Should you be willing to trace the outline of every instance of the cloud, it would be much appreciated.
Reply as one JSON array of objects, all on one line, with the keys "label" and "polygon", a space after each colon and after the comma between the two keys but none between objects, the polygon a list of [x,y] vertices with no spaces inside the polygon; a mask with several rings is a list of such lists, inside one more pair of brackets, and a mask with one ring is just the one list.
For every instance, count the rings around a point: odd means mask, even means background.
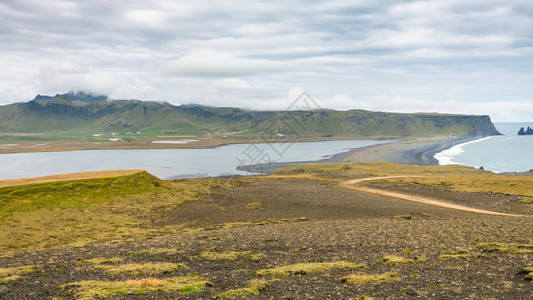
[{"label": "cloud", "polygon": [[199,0],[191,1],[61,1],[6,0],[0,3],[0,18],[3,26],[0,30],[0,104],[31,99],[36,94],[64,92],[70,89],[82,89],[96,93],[105,93],[114,98],[134,98],[225,106],[239,106],[258,109],[284,109],[288,104],[287,92],[294,87],[304,88],[325,108],[347,109],[360,108],[390,111],[400,110],[478,113],[490,113],[494,119],[533,119],[533,113],[526,108],[533,92],[533,6],[530,0],[496,0],[382,1],[360,0],[302,1],[247,1],[247,6],[236,0],[220,1]]},{"label": "cloud", "polygon": [[336,95],[332,97],[318,102],[322,106],[335,108],[340,110],[359,109],[404,113],[412,113],[417,112],[432,113],[437,112],[441,113],[456,114],[489,115],[494,120],[501,122],[526,121],[531,121],[531,117],[533,110],[529,102],[508,101],[473,102],[467,103],[456,100],[450,100],[438,102],[421,99],[398,96],[379,95],[366,101],[356,101],[346,95]]},{"label": "cloud", "polygon": [[156,10],[131,9],[125,13],[125,19],[129,24],[136,25],[141,28],[146,26],[155,28],[162,27],[167,22],[168,14],[162,11]]},{"label": "cloud", "polygon": [[230,53],[211,51],[199,51],[184,56],[178,59],[170,61],[161,68],[164,75],[179,76],[212,77],[235,77],[248,76],[268,73],[281,72],[290,70],[290,65],[286,63],[282,62],[263,59],[256,59],[242,58]]},{"label": "cloud", "polygon": [[38,88],[45,93],[60,93],[70,91],[81,91],[90,92],[95,94],[106,95],[116,99],[137,99],[150,96],[148,95],[154,90],[145,82],[138,80],[132,82],[125,78],[117,76],[111,72],[107,72],[91,68],[84,68],[75,66],[67,62],[63,62],[57,66],[47,66],[40,69],[36,77],[39,84]]}]

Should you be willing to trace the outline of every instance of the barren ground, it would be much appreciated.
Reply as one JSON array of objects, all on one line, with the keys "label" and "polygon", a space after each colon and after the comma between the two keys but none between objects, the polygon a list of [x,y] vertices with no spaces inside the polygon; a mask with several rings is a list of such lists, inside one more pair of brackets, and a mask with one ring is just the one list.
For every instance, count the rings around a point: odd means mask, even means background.
[{"label": "barren ground", "polygon": [[[488,215],[462,211],[340,188],[338,182],[282,177],[240,178],[239,184],[231,186],[220,185],[203,194],[198,201],[186,202],[175,208],[160,211],[152,226],[184,226],[195,230],[179,234],[159,236],[143,240],[124,240],[77,247],[68,246],[51,249],[5,254],[0,259],[0,268],[11,268],[33,265],[37,268],[17,280],[0,284],[0,299],[48,299],[54,297],[69,299],[75,297],[76,287],[60,287],[65,284],[86,280],[119,281],[143,276],[161,278],[198,274],[213,284],[198,292],[182,293],[176,291],[114,296],[108,299],[210,299],[228,290],[245,288],[252,279],[264,279],[268,284],[249,299],[406,299],[414,298],[447,299],[533,299],[533,282],[526,280],[523,269],[533,265],[533,218]],[[516,214],[533,214],[531,204],[521,203],[515,195],[470,192],[459,195],[455,191],[398,184],[373,183],[372,187],[420,195],[429,194],[433,197],[467,206]],[[82,262],[99,257],[120,259],[110,264],[131,264],[167,262],[184,264],[189,268],[169,273],[133,275],[126,272],[110,274]],[[258,276],[258,270],[304,263],[325,263],[347,261],[366,265],[361,269],[332,269],[313,272],[302,270],[283,276]],[[394,280],[356,284],[344,283],[342,278],[350,274],[392,274]],[[210,260],[201,253],[214,253]]]}]

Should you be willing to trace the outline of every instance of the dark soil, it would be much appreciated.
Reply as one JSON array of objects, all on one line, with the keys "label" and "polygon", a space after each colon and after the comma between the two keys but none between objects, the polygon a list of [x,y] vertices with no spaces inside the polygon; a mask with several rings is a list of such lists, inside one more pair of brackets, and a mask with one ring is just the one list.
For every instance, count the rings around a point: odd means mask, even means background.
[{"label": "dark soil", "polygon": [[[355,261],[368,265],[364,270],[333,270],[317,273],[270,278],[270,288],[248,299],[357,299],[362,296],[384,299],[533,299],[533,282],[525,280],[520,270],[533,264],[533,253],[482,252],[476,245],[485,242],[533,244],[533,218],[490,216],[458,211],[342,189],[335,183],[299,179],[243,178],[237,185],[214,188],[198,201],[185,203],[173,210],[161,211],[156,223],[161,226],[185,226],[202,230],[144,240],[109,242],[80,247],[66,247],[30,252],[22,252],[10,257],[0,258],[0,268],[35,265],[40,268],[22,279],[0,285],[0,299],[49,299],[53,297],[72,298],[72,290],[61,289],[59,285],[84,280],[125,280],[127,275],[107,275],[102,272],[79,269],[79,258],[88,259],[99,257],[122,257],[125,263],[158,262],[185,263],[190,269],[179,271],[178,276],[198,272],[215,285],[198,293],[182,294],[177,292],[119,296],[110,299],[211,299],[217,294],[228,290],[246,287],[246,283],[255,277],[252,272],[259,269],[309,262]],[[491,210],[491,205],[502,206],[501,211],[526,214],[531,212],[531,208],[514,200],[514,196],[498,195],[496,200],[486,200],[489,195],[481,193],[459,194],[447,191],[427,191],[419,187],[395,187],[400,190],[425,194]],[[379,274],[393,271],[399,273],[400,281],[391,283],[365,284],[358,286],[342,283],[341,278],[351,273]],[[246,251],[263,256],[258,261],[244,256],[233,260],[207,260],[196,257],[203,251],[214,247],[218,250]],[[428,260],[418,263],[409,263],[392,266],[379,260],[388,254],[408,258],[425,256]],[[467,251],[473,256],[465,259],[438,260],[442,251]],[[179,253],[163,254],[134,254],[139,251],[159,248],[181,249]],[[177,276],[161,274],[157,278]],[[246,221],[252,224],[235,224]]]}]

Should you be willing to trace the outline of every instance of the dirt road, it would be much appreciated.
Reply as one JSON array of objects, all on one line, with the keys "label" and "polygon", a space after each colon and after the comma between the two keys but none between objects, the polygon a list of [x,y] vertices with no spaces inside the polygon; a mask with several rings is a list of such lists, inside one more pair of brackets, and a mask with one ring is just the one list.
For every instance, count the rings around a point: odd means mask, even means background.
[{"label": "dirt road", "polygon": [[531,216],[512,214],[504,213],[480,209],[460,205],[419,196],[381,190],[356,185],[364,181],[378,180],[383,179],[396,178],[421,177],[423,176],[389,176],[387,177],[376,177],[357,179],[342,182],[340,185],[345,188],[367,193],[375,194],[385,196],[411,201],[447,208],[483,214],[504,216],[523,217],[529,217]]}]

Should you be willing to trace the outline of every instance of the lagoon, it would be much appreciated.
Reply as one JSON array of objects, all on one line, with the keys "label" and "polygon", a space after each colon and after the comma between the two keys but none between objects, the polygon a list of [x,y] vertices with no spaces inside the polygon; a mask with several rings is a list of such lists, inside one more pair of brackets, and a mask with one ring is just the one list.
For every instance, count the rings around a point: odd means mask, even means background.
[{"label": "lagoon", "polygon": [[79,172],[119,169],[143,169],[162,179],[186,177],[200,177],[230,175],[251,175],[246,172],[236,170],[238,166],[261,163],[315,161],[330,157],[334,155],[358,148],[387,143],[392,141],[370,140],[340,140],[334,141],[296,143],[287,143],[235,144],[206,149],[157,149],[135,150],[93,150],[0,154],[0,179],[6,179],[43,176]]}]

